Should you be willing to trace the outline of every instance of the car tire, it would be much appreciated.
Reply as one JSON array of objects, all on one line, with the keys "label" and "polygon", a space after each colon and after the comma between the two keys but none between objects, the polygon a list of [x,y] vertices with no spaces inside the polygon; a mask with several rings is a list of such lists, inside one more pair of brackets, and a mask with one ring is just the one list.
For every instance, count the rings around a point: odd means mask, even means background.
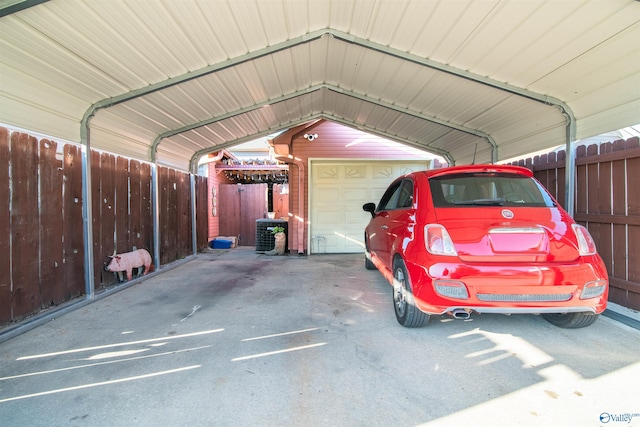
[{"label": "car tire", "polygon": [[554,325],[562,328],[573,329],[586,327],[591,325],[598,319],[599,315],[587,313],[568,313],[564,314],[542,314],[542,317],[549,322]]},{"label": "car tire", "polygon": [[416,306],[409,277],[406,267],[403,261],[398,259],[394,263],[394,281],[392,294],[394,309],[397,321],[403,326],[409,328],[415,328],[425,326],[428,322],[431,316],[419,310]]},{"label": "car tire", "polygon": [[366,257],[365,258],[365,268],[368,270],[377,270],[376,266],[375,265],[371,260]]}]

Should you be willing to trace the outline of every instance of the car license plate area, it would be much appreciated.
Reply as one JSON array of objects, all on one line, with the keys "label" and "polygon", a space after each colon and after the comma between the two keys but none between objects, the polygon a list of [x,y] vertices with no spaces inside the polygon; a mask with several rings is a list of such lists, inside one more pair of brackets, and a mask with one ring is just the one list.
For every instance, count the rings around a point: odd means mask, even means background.
[{"label": "car license plate area", "polygon": [[539,254],[548,253],[548,246],[545,232],[541,228],[533,227],[531,228],[494,228],[489,231],[489,240],[492,251],[496,254]]}]

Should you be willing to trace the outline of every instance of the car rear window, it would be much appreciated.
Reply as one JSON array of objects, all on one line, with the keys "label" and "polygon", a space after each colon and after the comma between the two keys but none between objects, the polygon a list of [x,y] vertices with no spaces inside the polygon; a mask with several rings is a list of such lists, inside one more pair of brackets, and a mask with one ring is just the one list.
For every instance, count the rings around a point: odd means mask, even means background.
[{"label": "car rear window", "polygon": [[520,175],[505,173],[481,172],[477,173],[463,173],[434,177],[429,180],[434,206],[439,207],[497,206],[546,207],[553,207],[557,205],[543,187],[534,179]]}]

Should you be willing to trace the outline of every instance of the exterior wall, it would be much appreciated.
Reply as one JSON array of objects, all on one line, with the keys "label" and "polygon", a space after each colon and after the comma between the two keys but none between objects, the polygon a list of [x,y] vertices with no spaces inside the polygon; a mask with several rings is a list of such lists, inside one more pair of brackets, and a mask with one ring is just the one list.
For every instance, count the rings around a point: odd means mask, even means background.
[{"label": "exterior wall", "polygon": [[[300,252],[305,250],[308,246],[307,226],[309,215],[309,203],[308,170],[310,159],[398,160],[414,160],[425,153],[389,141],[330,121],[319,121],[315,126],[300,130],[297,134],[290,135],[286,134],[281,135],[282,140],[274,139],[275,144],[290,142],[289,157],[281,156],[280,159],[290,162],[289,175],[289,250]],[[304,137],[305,133],[318,134],[318,138],[310,141]],[[302,209],[300,205],[300,187],[304,190]],[[425,156],[425,161],[430,157]]]}]

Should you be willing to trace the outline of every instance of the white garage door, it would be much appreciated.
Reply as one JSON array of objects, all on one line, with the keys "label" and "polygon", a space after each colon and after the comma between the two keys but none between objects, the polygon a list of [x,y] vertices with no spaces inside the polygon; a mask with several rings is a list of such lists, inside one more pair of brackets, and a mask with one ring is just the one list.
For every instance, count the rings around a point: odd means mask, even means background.
[{"label": "white garage door", "polygon": [[362,204],[369,202],[378,203],[384,191],[393,179],[408,172],[427,169],[430,161],[399,161],[395,160],[385,161],[332,161],[317,160],[311,161],[310,188],[310,254],[326,253],[359,253],[364,251],[363,235],[364,229],[370,218],[370,214],[362,210]]}]

